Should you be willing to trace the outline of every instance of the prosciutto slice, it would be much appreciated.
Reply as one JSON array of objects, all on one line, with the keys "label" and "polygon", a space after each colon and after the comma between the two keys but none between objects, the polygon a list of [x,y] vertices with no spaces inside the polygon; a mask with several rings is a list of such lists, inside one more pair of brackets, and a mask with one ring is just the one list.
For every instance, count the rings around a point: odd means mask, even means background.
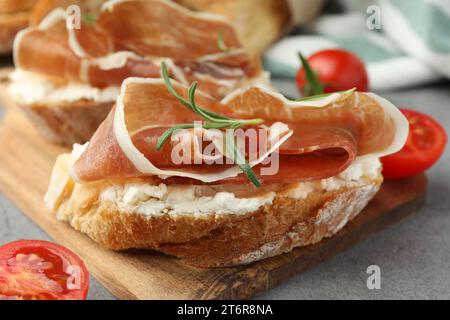
[{"label": "prosciutto slice", "polygon": [[[68,27],[66,20],[70,17],[64,8],[58,7],[37,24],[23,31],[16,39],[14,53],[16,66],[25,70],[101,87],[112,85],[119,85],[128,77],[145,77],[158,78],[160,74],[160,62],[164,59],[169,66],[173,78],[185,84],[198,80],[202,85],[203,91],[216,98],[221,98],[230,92],[246,83],[255,81],[263,75],[258,61],[249,57],[241,45],[233,28],[228,22],[220,17],[209,14],[192,12],[168,0],[117,0],[104,3],[94,24],[85,23],[83,18],[79,29]],[[219,45],[219,38],[222,38],[226,50]],[[46,12],[49,8],[43,7],[38,12]]]},{"label": "prosciutto slice", "polygon": [[[265,119],[264,128],[270,133],[275,131],[276,141],[252,160],[250,164],[262,182],[289,182],[314,180],[335,176],[347,168],[355,158],[370,156],[378,157],[398,151],[404,145],[408,132],[407,122],[400,112],[389,102],[373,94],[353,92],[337,93],[316,101],[289,101],[282,96],[262,87],[253,87],[235,92],[218,102],[201,94],[196,97],[197,104],[208,110],[230,117],[245,119],[258,117]],[[175,165],[170,157],[173,145],[169,143],[160,151],[156,151],[156,141],[167,128],[177,124],[190,123],[199,119],[168,91],[162,80],[130,78],[123,83],[121,93],[113,110],[94,135],[89,144],[72,168],[72,177],[79,182],[87,182],[105,179],[142,176],[153,176],[179,183],[222,183],[226,182],[241,183],[248,179],[236,165],[209,165],[205,164]],[[279,168],[274,174],[264,174],[265,160],[275,156],[279,159]],[[181,95],[186,96],[188,88],[182,84],[174,83],[175,90]]]}]

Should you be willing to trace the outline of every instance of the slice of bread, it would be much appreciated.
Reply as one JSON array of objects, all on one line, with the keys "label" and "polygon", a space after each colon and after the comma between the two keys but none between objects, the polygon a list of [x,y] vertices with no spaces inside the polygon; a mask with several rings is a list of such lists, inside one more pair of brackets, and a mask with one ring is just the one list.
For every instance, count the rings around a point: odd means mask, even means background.
[{"label": "slice of bread", "polygon": [[63,145],[71,146],[75,143],[85,142],[89,140],[94,132],[107,116],[115,102],[105,102],[101,103],[91,100],[79,100],[74,102],[59,102],[47,103],[45,102],[28,104],[17,102],[17,105],[22,109],[38,131],[47,139],[52,142]]},{"label": "slice of bread", "polygon": [[[382,182],[381,166],[376,158],[376,168],[355,178],[355,174],[345,174],[325,180],[291,184],[264,185],[260,190],[247,186],[167,186],[153,178],[140,178],[102,181],[85,184],[74,183],[68,172],[76,156],[64,154],[57,159],[45,201],[48,208],[60,220],[67,221],[73,228],[86,234],[101,245],[114,250],[133,248],[153,249],[181,258],[190,264],[201,267],[223,267],[249,263],[290,251],[296,247],[313,244],[324,238],[333,236],[362,210],[378,191]],[[362,172],[360,167],[352,172]]]},{"label": "slice of bread", "polygon": [[47,139],[55,143],[71,146],[75,143],[83,143],[89,140],[95,131],[110,111],[119,92],[119,88],[113,86],[100,89],[84,84],[68,83],[63,79],[49,77],[17,69],[9,74],[9,80],[7,86],[7,92],[8,100],[21,109],[33,123],[39,132]]}]

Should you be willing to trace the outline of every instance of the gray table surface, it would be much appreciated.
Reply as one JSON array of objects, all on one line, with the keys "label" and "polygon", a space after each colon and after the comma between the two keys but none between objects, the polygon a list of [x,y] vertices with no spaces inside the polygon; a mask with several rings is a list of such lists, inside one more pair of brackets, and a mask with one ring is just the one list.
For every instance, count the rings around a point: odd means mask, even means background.
[{"label": "gray table surface", "polygon": [[[353,247],[309,271],[291,278],[276,288],[258,297],[262,299],[440,299],[450,299],[450,213],[450,151],[448,147],[441,161],[429,171],[429,186],[426,206],[417,214]],[[438,119],[450,133],[450,82],[443,82],[424,87],[379,93],[399,106],[425,111]],[[4,195],[0,193],[0,245],[18,239],[50,239],[47,235],[10,202]],[[367,267],[374,264],[381,268],[381,290],[369,290],[366,285],[368,275],[366,271]],[[96,279],[92,278],[88,299],[115,299]],[[292,96],[296,95],[295,85],[290,81],[278,81],[274,83],[284,92]]]}]

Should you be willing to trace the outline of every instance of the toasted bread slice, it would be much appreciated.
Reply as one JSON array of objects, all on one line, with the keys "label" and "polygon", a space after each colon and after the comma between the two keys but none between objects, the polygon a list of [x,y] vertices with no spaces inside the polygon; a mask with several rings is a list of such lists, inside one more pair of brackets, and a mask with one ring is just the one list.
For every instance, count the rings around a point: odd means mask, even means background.
[{"label": "toasted bread slice", "polygon": [[[219,267],[246,264],[289,251],[296,247],[314,244],[324,238],[333,236],[361,211],[378,191],[382,182],[381,167],[378,159],[373,160],[372,169],[358,177],[349,173],[328,179],[303,183],[268,185],[258,189],[247,186],[214,186],[202,185],[196,186],[166,185],[152,178],[140,178],[102,181],[85,184],[74,183],[69,174],[70,168],[76,156],[64,154],[57,159],[45,201],[48,208],[60,220],[67,221],[73,228],[86,234],[101,245],[114,250],[133,248],[154,249],[180,258],[193,265],[201,267]],[[360,168],[350,169],[354,172],[362,172]]]},{"label": "toasted bread slice", "polygon": [[22,109],[38,131],[48,140],[54,143],[70,146],[76,143],[88,141],[92,135],[108,114],[115,102],[105,102],[101,103],[91,100],[79,100],[74,102],[66,102],[42,103],[24,104],[18,103],[18,106]]},{"label": "toasted bread slice", "polygon": [[22,109],[38,130],[47,139],[55,143],[71,146],[75,143],[83,143],[89,140],[95,131],[110,111],[119,92],[119,87],[96,88],[85,84],[68,83],[63,79],[51,78],[17,69],[10,74],[7,92],[10,101]]}]

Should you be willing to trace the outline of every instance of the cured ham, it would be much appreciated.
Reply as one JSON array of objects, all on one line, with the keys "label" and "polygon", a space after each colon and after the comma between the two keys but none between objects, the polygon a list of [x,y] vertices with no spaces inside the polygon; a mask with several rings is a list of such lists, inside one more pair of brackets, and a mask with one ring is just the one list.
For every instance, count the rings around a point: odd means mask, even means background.
[{"label": "cured ham", "polygon": [[[202,13],[194,13],[168,0],[120,0],[104,2],[94,23],[88,23],[81,19],[79,29],[70,27],[66,22],[69,15],[63,8],[59,7],[52,11],[43,19],[34,17],[37,24],[22,32],[16,39],[14,51],[15,63],[19,68],[53,77],[63,78],[71,81],[87,83],[99,87],[121,84],[126,77],[137,77],[158,78],[160,74],[160,61],[164,59],[170,68],[171,76],[182,83],[187,84],[195,80],[199,81],[201,90],[216,98],[221,98],[233,90],[251,82],[261,80],[264,74],[257,60],[251,58],[240,44],[233,27],[221,17]],[[38,16],[49,9],[41,6]],[[220,42],[226,47],[221,49]]]},{"label": "cured ham", "polygon": [[[271,183],[315,180],[335,176],[344,170],[357,158],[372,156],[379,157],[398,151],[404,145],[408,132],[407,121],[393,105],[376,95],[356,92],[336,93],[318,100],[306,101],[289,101],[282,96],[262,87],[254,87],[236,91],[219,102],[202,94],[197,95],[197,104],[208,110],[226,116],[243,119],[258,117],[264,119],[263,128],[269,132],[275,132],[276,140],[249,162],[261,181]],[[175,165],[170,159],[172,144],[168,144],[160,151],[156,151],[156,142],[167,127],[199,120],[194,113],[179,102],[160,79],[148,79],[130,78],[123,82],[120,95],[113,110],[94,135],[86,149],[72,167],[72,177],[80,183],[105,179],[142,176],[153,176],[179,183],[222,183],[226,182],[241,183],[248,179],[236,165],[209,165],[205,164]],[[271,174],[264,174],[265,160],[274,155],[279,159],[278,171]],[[173,87],[179,95],[186,96],[188,88],[176,82]]]}]

